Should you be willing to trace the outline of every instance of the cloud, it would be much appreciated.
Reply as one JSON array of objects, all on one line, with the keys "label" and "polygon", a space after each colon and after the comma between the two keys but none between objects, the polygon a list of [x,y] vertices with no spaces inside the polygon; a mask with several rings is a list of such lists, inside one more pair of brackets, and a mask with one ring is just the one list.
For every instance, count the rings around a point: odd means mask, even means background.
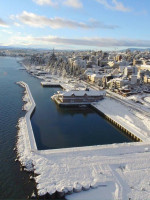
[{"label": "cloud", "polygon": [[30,35],[24,36],[20,36],[19,32],[18,35],[17,35],[10,37],[8,41],[7,40],[7,45],[5,42],[6,45],[11,46],[29,46],[34,45],[35,41],[34,37],[33,37]]},{"label": "cloud", "polygon": [[[73,20],[69,20],[62,18],[57,18],[59,17],[53,18],[48,18],[44,16],[37,15],[33,13],[30,13],[25,11],[20,15],[16,16],[17,19],[22,23],[28,25],[32,27],[38,27],[40,28],[49,27],[53,29],[68,28],[73,28],[92,29],[98,28],[103,29],[114,29],[119,27],[115,25],[107,25],[101,22],[94,20],[93,19],[86,23],[74,21]],[[12,19],[14,19],[14,16],[11,16]]]},{"label": "cloud", "polygon": [[11,34],[9,35],[13,34],[13,32],[5,29],[2,29],[1,31],[7,34]]},{"label": "cloud", "polygon": [[7,23],[5,22],[0,18],[0,27],[5,27],[5,28],[9,27]]},{"label": "cloud", "polygon": [[132,10],[129,8],[124,6],[123,3],[122,3],[117,0],[111,0],[111,4],[109,0],[96,0],[97,2],[103,5],[107,8],[113,10],[124,12],[129,12]]},{"label": "cloud", "polygon": [[56,6],[63,5],[75,8],[82,8],[83,6],[82,2],[80,1],[82,0],[34,0],[32,1],[39,5],[45,5],[54,6],[54,7]]},{"label": "cloud", "polygon": [[66,0],[62,3],[65,5],[71,7],[78,8],[82,8],[83,6],[82,2],[79,0]]},{"label": "cloud", "polygon": [[10,40],[8,45],[14,45],[33,46],[42,46],[49,47],[52,45],[61,46],[59,45],[70,46],[75,46],[96,47],[100,48],[107,47],[107,48],[114,47],[150,47],[150,40],[146,40],[130,39],[123,39],[105,38],[99,38],[101,37],[93,38],[75,38],[77,39],[59,37],[55,36],[36,37],[30,36],[12,36]]},{"label": "cloud", "polygon": [[42,42],[47,42],[56,44],[71,45],[91,46],[96,47],[134,47],[150,47],[150,40],[142,40],[126,39],[122,39],[104,38],[88,38],[72,39],[59,37],[51,36],[47,36],[49,37],[34,38],[34,40]]},{"label": "cloud", "polygon": [[32,0],[39,5],[44,5],[57,6],[58,4],[59,3],[55,0],[56,1],[50,0]]}]

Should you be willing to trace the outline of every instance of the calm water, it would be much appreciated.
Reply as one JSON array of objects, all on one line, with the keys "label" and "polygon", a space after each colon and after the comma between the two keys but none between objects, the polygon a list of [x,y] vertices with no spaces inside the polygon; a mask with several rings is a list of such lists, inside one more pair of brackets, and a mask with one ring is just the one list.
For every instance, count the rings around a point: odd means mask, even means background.
[{"label": "calm water", "polygon": [[36,141],[39,149],[59,148],[81,146],[116,143],[121,142],[127,142],[130,140],[122,134],[115,128],[96,113],[89,109],[88,110],[68,109],[59,109],[50,98],[59,88],[42,88],[40,85],[40,80],[37,79],[28,74],[23,70],[17,70],[22,67],[17,63],[15,58],[6,58],[0,57],[0,199],[24,199],[31,194],[34,188],[34,183],[29,180],[29,175],[25,172],[20,172],[20,167],[19,163],[15,163],[16,154],[13,150],[14,146],[15,148],[17,131],[16,126],[18,119],[26,113],[21,111],[23,105],[22,100],[23,89],[14,83],[21,80],[26,82],[29,86],[36,104],[36,110],[31,120],[35,134]]}]

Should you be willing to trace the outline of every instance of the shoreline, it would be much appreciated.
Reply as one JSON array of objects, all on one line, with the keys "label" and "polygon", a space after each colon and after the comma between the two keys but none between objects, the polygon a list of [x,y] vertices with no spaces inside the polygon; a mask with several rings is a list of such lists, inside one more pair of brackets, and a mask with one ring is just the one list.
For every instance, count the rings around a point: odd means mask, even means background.
[{"label": "shoreline", "polygon": [[[139,132],[137,132],[129,127],[127,124],[123,124],[119,121],[116,119],[112,118],[109,114],[105,113],[105,110],[104,110],[99,107],[94,103],[86,103],[88,104],[83,104],[84,105],[92,107],[92,109],[96,111],[97,113],[101,115],[108,121],[113,125],[117,127],[118,129],[122,131],[124,135],[125,135],[134,141],[139,142],[146,141],[146,138],[142,136]],[[61,79],[61,81],[55,80],[54,79],[54,83],[52,78],[52,82],[48,82],[43,78],[44,81],[41,82],[41,85],[46,87],[50,87],[54,85],[56,85],[64,89],[65,90],[67,90],[73,86],[68,83],[67,86],[66,86]],[[65,107],[71,107],[76,106],[80,107],[81,106],[77,104],[61,104],[60,102],[60,106]],[[39,78],[39,77],[33,74],[31,75],[37,78]],[[27,66],[23,65],[27,71]],[[84,85],[85,87],[85,82],[82,81],[82,82]],[[56,99],[56,103],[58,103]],[[90,84],[89,87],[90,89]],[[69,80],[68,78],[67,80]],[[91,89],[93,89],[92,87]],[[50,98],[52,98],[53,96]],[[82,107],[82,103],[81,105]]]},{"label": "shoreline", "polygon": [[[37,196],[41,198],[44,197],[50,198],[53,195],[59,197],[64,197],[65,195],[92,189],[93,188],[101,187],[104,184],[109,187],[109,182],[115,183],[116,187],[114,191],[107,190],[115,195],[113,199],[119,198],[124,199],[128,196],[120,192],[124,189],[124,187],[121,182],[115,181],[119,179],[117,179],[116,173],[121,167],[126,172],[130,173],[131,177],[137,170],[136,178],[138,178],[139,173],[142,174],[142,172],[140,169],[140,164],[143,158],[147,158],[150,153],[149,146],[149,142],[137,143],[132,143],[114,144],[83,147],[61,149],[51,150],[44,150],[30,151],[29,144],[29,137],[25,137],[28,131],[27,129],[27,125],[22,117],[19,121],[20,135],[19,139],[21,143],[16,143],[21,145],[20,150],[21,159],[19,160],[24,167],[28,170],[34,172],[35,176],[34,179],[37,185]],[[145,163],[144,168],[145,170],[150,168],[150,163]],[[133,169],[131,166],[134,159],[135,165]],[[129,178],[124,173],[125,179]],[[145,183],[147,183],[147,180],[145,176]],[[140,195],[143,195],[142,189]],[[132,180],[136,182],[134,177]],[[129,196],[135,197],[133,194]],[[136,193],[136,190],[133,191]],[[129,180],[126,182],[130,182]]]},{"label": "shoreline", "polygon": [[[36,105],[33,98],[29,88],[27,84],[26,83],[21,81],[21,82],[16,83],[25,89],[25,94],[23,98],[23,102],[24,100],[28,103],[24,105],[27,105],[25,109],[27,112],[25,116],[26,123],[28,131],[28,133],[30,144],[30,150],[32,151],[36,151],[37,149],[36,141],[35,140],[33,131],[31,123],[31,120],[30,120],[33,113],[36,107]],[[27,96],[25,99],[25,95]],[[29,106],[28,104],[29,102]]]}]

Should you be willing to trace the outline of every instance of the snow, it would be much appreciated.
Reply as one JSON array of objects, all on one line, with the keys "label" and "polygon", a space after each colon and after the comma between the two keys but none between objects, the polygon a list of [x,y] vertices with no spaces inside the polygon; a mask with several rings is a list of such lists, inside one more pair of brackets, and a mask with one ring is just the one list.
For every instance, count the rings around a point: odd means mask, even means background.
[{"label": "snow", "polygon": [[148,103],[150,103],[150,97],[145,97],[144,100]]},{"label": "snow", "polygon": [[26,123],[26,122],[25,118],[20,118],[18,122],[18,126],[19,130],[18,133],[17,148],[17,152],[19,159],[20,162],[23,167],[25,167],[26,171],[31,171],[33,170],[32,159],[32,155],[31,150],[30,143],[29,139],[28,134]]},{"label": "snow", "polygon": [[[108,199],[117,199],[118,196],[121,199],[127,199],[127,197],[134,197],[134,199],[138,199],[136,195],[138,192],[138,196],[143,196],[144,191],[142,190],[138,191],[135,189],[133,194],[132,191],[131,186],[137,188],[145,188],[148,192],[150,189],[148,184],[149,178],[148,174],[150,165],[149,159],[150,153],[147,148],[148,148],[149,144],[136,143],[134,144],[118,144],[101,146],[89,147],[77,148],[54,150],[40,151],[29,153],[25,154],[24,159],[22,163],[26,162],[27,169],[31,169],[31,162],[33,163],[34,169],[35,174],[39,174],[34,178],[37,184],[38,194],[42,196],[47,193],[52,194],[56,192],[56,191],[64,193],[80,192],[82,190],[86,190],[90,189],[89,192],[92,196],[94,192],[96,197],[101,196],[103,200]],[[144,182],[141,178],[146,171],[147,176],[144,176],[145,180]],[[145,199],[149,197],[149,193],[145,193]],[[85,197],[86,200],[91,199],[90,195]],[[135,180],[129,180],[134,175]],[[107,192],[102,192],[101,186]],[[24,153],[25,146],[23,146],[22,153]],[[142,181],[139,187],[139,181],[142,180]],[[85,192],[81,192],[81,198],[83,193],[85,194]],[[22,143],[19,143],[22,145],[24,141],[22,139]],[[95,190],[91,188],[99,188]],[[76,194],[74,199],[77,199]]]},{"label": "snow", "polygon": [[[69,200],[89,200],[93,199],[114,200],[119,199],[128,200],[129,198],[139,200],[145,200],[150,199],[150,183],[149,179],[150,169],[150,152],[149,141],[141,143],[130,143],[106,145],[100,146],[82,147],[65,149],[47,150],[37,150],[34,144],[33,135],[29,122],[30,116],[33,111],[35,104],[29,89],[25,83],[22,85],[24,86],[32,104],[25,117],[20,119],[18,122],[18,129],[19,127],[17,146],[18,158],[21,163],[26,169],[28,171],[34,171],[34,178],[37,184],[38,195],[41,196],[48,194],[52,195],[57,191],[60,195],[67,194],[72,194],[65,197]],[[97,108],[103,110],[107,114],[130,127],[131,124],[133,131],[136,127],[137,132],[141,131],[140,126],[142,125],[142,130],[141,134],[144,138],[149,137],[149,121],[146,122],[147,118],[141,115],[140,116],[145,118],[143,120],[139,120],[135,113],[119,102],[113,101],[107,98],[95,105]]]},{"label": "snow", "polygon": [[105,94],[105,92],[104,91],[100,91],[94,90],[96,91],[92,90],[88,91],[82,90],[77,91],[79,90],[72,90],[67,92],[62,92],[61,94],[66,97],[69,97],[73,95],[77,96],[81,96],[81,97],[85,95],[90,96],[104,96]]},{"label": "snow", "polygon": [[93,104],[96,108],[112,119],[116,122],[121,125],[129,131],[135,135],[143,141],[150,141],[150,131],[149,133],[150,127],[150,118],[141,113],[136,110],[129,107],[125,104],[121,103],[121,102],[108,97],[103,100]]},{"label": "snow", "polygon": [[91,200],[91,198],[92,196],[92,199],[97,200],[101,200],[99,199],[106,200],[110,200],[114,199],[114,196],[116,196],[112,194],[114,194],[116,190],[115,191],[116,187],[115,184],[113,182],[109,182],[105,185],[103,185],[99,187],[94,189],[90,189],[89,191],[84,191],[81,193],[75,193],[71,195],[67,195],[66,198],[68,200]]},{"label": "snow", "polygon": [[45,81],[41,82],[41,85],[44,86],[54,86],[52,85],[56,86],[54,85],[59,85],[61,84],[57,81],[52,81],[54,82],[48,81]]},{"label": "snow", "polygon": [[150,116],[150,106],[144,99],[145,97],[149,97],[150,95],[148,94],[144,94],[144,93],[142,94],[132,95],[128,97],[124,97],[116,93],[112,92],[109,90],[107,90],[107,94],[110,94],[107,96],[109,96],[117,100],[118,101],[122,102],[129,107],[133,108],[134,109],[139,111],[148,116]]},{"label": "snow", "polygon": [[24,102],[26,102],[23,106],[22,110],[29,111],[29,109],[30,109],[32,104],[30,100],[30,98],[28,94],[27,92],[26,94],[26,90],[23,97],[24,98],[22,98]]},{"label": "snow", "polygon": [[25,121],[28,131],[27,129],[28,134],[27,134],[29,138],[30,145],[30,149],[35,150],[37,150],[36,142],[35,141],[34,134],[33,132],[31,123],[30,118],[34,110],[36,105],[33,98],[29,88],[27,84],[21,81],[16,84],[18,84],[25,88],[25,92],[26,96],[25,94],[24,99],[28,100],[27,104],[30,103],[31,105],[30,109],[28,106],[27,109],[28,111],[25,116]]}]

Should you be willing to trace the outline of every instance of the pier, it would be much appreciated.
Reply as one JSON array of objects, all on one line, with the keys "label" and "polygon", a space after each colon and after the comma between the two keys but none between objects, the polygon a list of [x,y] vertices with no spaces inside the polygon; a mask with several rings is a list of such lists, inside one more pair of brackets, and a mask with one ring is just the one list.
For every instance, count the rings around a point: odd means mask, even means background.
[{"label": "pier", "polygon": [[[79,192],[83,190],[87,190],[93,188],[101,187],[105,184],[109,188],[110,182],[117,186],[115,190],[111,191],[113,193],[119,191],[121,195],[124,188],[124,182],[122,181],[120,173],[117,172],[120,170],[125,171],[124,176],[125,176],[123,180],[125,180],[128,188],[131,188],[130,180],[127,179],[130,177],[135,177],[135,184],[138,178],[145,177],[147,184],[148,182],[148,176],[144,176],[147,169],[149,171],[150,163],[144,161],[148,159],[150,154],[149,149],[149,142],[147,139],[147,143],[129,143],[106,145],[102,145],[83,147],[69,148],[61,149],[41,150],[37,150],[32,129],[30,126],[30,118],[36,106],[29,89],[25,83],[21,82],[20,85],[25,88],[30,98],[32,105],[30,109],[27,113],[25,117],[26,123],[22,126],[21,130],[23,137],[26,133],[25,139],[21,141],[20,145],[22,150],[20,153],[20,161],[22,165],[22,162],[27,169],[34,165],[34,168],[31,168],[37,176],[36,176],[35,180],[37,184],[38,196],[42,198],[56,194],[64,196],[66,194],[70,194],[74,192]],[[136,141],[145,141],[143,138],[136,135],[136,132],[130,130],[114,119],[103,109],[100,107],[96,107],[97,103],[91,105],[92,107],[104,116],[109,121],[132,137]],[[30,140],[30,148],[28,152],[28,146],[26,140]],[[138,184],[133,185],[137,187],[139,184],[138,180]],[[135,164],[133,167],[133,159]],[[141,197],[143,193],[141,189]],[[116,200],[118,197],[116,195]],[[51,178],[54,177],[54,180]],[[105,100],[99,101],[101,102]]]},{"label": "pier", "polygon": [[18,84],[24,88],[25,88],[25,90],[29,96],[31,103],[32,104],[31,107],[27,113],[26,112],[25,118],[28,131],[28,133],[25,133],[28,135],[25,137],[29,138],[30,146],[30,150],[33,151],[37,151],[37,147],[33,131],[31,123],[31,117],[35,109],[36,105],[33,98],[30,90],[28,85],[24,82],[21,81],[16,84]]},{"label": "pier", "polygon": [[59,87],[64,90],[71,90],[74,88],[70,86],[66,83],[64,83],[56,81],[57,82],[53,81],[54,82],[46,81],[42,81],[41,83],[42,87],[51,87],[49,88],[54,87]]},{"label": "pier", "polygon": [[54,83],[50,82],[41,82],[41,85],[44,87],[61,87],[62,88],[61,84],[57,82],[52,82]]},{"label": "pier", "polygon": [[105,100],[100,101],[97,103],[90,104],[96,111],[102,115],[109,121],[121,130],[127,135],[135,141],[142,142],[150,142],[149,128],[149,124],[150,118],[141,113],[136,110],[132,109],[125,104],[124,104],[121,102],[116,100],[109,97],[107,97],[103,99]]},{"label": "pier", "polygon": [[110,117],[108,115],[104,114],[105,113],[99,110],[101,109],[99,109],[92,104],[91,105],[91,106],[95,111],[101,115],[112,124],[114,125],[122,131],[123,131],[124,135],[125,134],[134,141],[137,142],[143,142],[143,140],[139,137],[137,137],[135,133],[130,132],[127,128],[121,125],[121,124],[114,120]]}]

